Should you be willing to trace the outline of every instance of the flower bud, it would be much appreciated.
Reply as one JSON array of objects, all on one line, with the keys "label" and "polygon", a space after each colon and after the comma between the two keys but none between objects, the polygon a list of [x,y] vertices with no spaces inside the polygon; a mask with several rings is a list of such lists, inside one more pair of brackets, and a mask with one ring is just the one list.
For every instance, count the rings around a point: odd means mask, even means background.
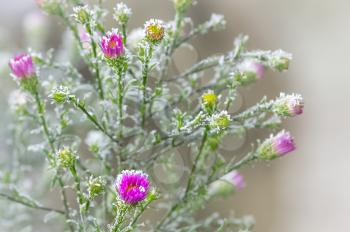
[{"label": "flower bud", "polygon": [[106,180],[100,176],[95,178],[94,178],[91,176],[88,182],[88,194],[90,199],[94,199],[97,196],[104,192],[106,183]]},{"label": "flower bud", "polygon": [[236,191],[242,190],[245,186],[245,184],[243,176],[237,171],[232,171],[209,185],[208,190],[208,194],[210,197],[217,196],[227,196],[235,192]]},{"label": "flower bud", "polygon": [[26,54],[16,55],[13,59],[10,60],[9,65],[11,69],[13,74],[19,79],[23,79],[30,78],[34,76],[35,76],[35,70],[32,57],[30,55]]},{"label": "flower bud", "polygon": [[279,98],[274,102],[273,109],[274,113],[281,117],[293,117],[302,114],[303,112],[304,105],[302,96],[297,94],[286,95],[285,93],[281,93]]},{"label": "flower bud", "polygon": [[223,130],[229,127],[231,120],[230,115],[226,112],[228,111],[222,111],[221,113],[215,114],[210,117],[210,120],[209,125],[212,126],[210,127],[219,131]]},{"label": "flower bud", "polygon": [[145,28],[145,33],[147,40],[153,43],[158,43],[164,38],[165,32],[165,26],[163,21],[156,19],[151,19],[145,23],[144,30]]},{"label": "flower bud", "polygon": [[75,152],[74,152],[69,148],[64,148],[60,150],[59,150],[57,154],[57,159],[60,167],[65,168],[69,168],[73,167],[74,164],[77,159]]},{"label": "flower bud", "polygon": [[117,29],[113,29],[112,31],[107,32],[107,34],[106,35],[102,37],[101,43],[100,45],[103,53],[106,58],[111,59],[115,59],[120,57],[124,55],[124,47],[122,39],[122,36],[119,34]]},{"label": "flower bud", "polygon": [[265,69],[263,65],[253,60],[247,60],[238,65],[238,69],[240,73],[236,78],[242,85],[246,85],[255,82],[255,81],[263,78],[265,71]]},{"label": "flower bud", "polygon": [[269,138],[262,143],[257,150],[257,157],[263,160],[272,160],[279,157],[283,156],[295,150],[296,149],[293,137],[290,134],[290,133],[283,130],[276,135]]},{"label": "flower bud", "polygon": [[74,12],[73,16],[76,20],[79,23],[84,25],[90,23],[91,13],[87,5],[84,6],[77,6],[73,8],[73,12]]},{"label": "flower bud", "polygon": [[278,71],[281,71],[288,70],[290,62],[292,58],[292,55],[280,50],[277,51],[273,52],[269,61],[269,65],[274,69]]},{"label": "flower bud", "polygon": [[69,101],[69,99],[70,93],[68,88],[63,86],[58,86],[60,87],[55,88],[52,90],[50,96],[49,94],[49,98],[51,98],[54,103],[59,104],[63,104]]},{"label": "flower bud", "polygon": [[117,22],[121,25],[126,25],[132,13],[131,9],[124,3],[122,2],[120,3],[118,3],[114,9],[114,17]]},{"label": "flower bud", "polygon": [[209,90],[209,91],[203,94],[202,97],[202,103],[203,107],[207,112],[211,113],[215,111],[217,104],[218,98],[216,94],[213,91]]}]

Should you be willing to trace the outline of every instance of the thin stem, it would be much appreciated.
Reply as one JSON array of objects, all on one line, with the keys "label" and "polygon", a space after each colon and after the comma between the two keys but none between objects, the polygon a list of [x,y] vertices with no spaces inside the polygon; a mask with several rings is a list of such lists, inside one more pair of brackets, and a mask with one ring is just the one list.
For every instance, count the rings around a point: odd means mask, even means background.
[{"label": "thin stem", "polygon": [[124,89],[123,82],[123,70],[119,68],[117,72],[117,76],[118,94],[118,103],[119,121],[119,137],[122,138],[123,136],[123,93]]},{"label": "thin stem", "polygon": [[50,212],[55,212],[59,214],[63,214],[64,216],[65,212],[64,211],[47,207],[35,205],[30,204],[26,202],[24,202],[16,198],[11,196],[4,193],[0,193],[0,196],[8,200],[16,203],[21,204],[30,208],[37,209]]},{"label": "thin stem", "polygon": [[151,203],[153,201],[149,201],[148,203],[147,201],[147,204],[143,206],[139,212],[133,220],[131,224],[130,225],[133,229],[135,225],[143,213]]},{"label": "thin stem", "polygon": [[122,31],[123,39],[122,40],[125,47],[127,43],[127,37],[126,28],[126,24],[122,24]]},{"label": "thin stem", "polygon": [[143,63],[142,74],[142,86],[143,98],[140,110],[141,114],[141,119],[142,117],[141,124],[143,128],[145,125],[146,114],[147,100],[147,84],[149,68],[150,59],[152,58],[153,48],[153,47],[150,43],[149,47],[150,46]]}]

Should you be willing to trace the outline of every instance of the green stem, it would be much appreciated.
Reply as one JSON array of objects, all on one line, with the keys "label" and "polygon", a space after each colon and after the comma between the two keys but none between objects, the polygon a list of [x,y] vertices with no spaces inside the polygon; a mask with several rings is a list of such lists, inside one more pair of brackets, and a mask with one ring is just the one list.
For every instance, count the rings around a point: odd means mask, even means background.
[{"label": "green stem", "polygon": [[37,209],[50,212],[55,212],[59,214],[65,214],[65,212],[61,210],[51,208],[47,207],[39,206],[30,204],[26,202],[24,202],[16,198],[11,196],[4,193],[0,193],[0,197],[2,197],[8,200],[16,203],[21,204],[25,206],[30,208]]},{"label": "green stem", "polygon": [[124,89],[123,82],[123,72],[121,68],[119,68],[117,72],[117,76],[118,94],[118,103],[119,121],[119,137],[122,138],[123,136],[123,93]]},{"label": "green stem", "polygon": [[146,116],[147,98],[147,86],[149,67],[150,60],[152,57],[153,51],[153,47],[150,43],[149,51],[148,49],[143,65],[142,72],[142,86],[143,98],[140,110],[141,114],[141,119],[142,117],[141,124],[144,129]]},{"label": "green stem", "polygon": [[127,43],[127,37],[126,28],[126,24],[122,24],[122,31],[123,39],[122,40],[125,47]]}]

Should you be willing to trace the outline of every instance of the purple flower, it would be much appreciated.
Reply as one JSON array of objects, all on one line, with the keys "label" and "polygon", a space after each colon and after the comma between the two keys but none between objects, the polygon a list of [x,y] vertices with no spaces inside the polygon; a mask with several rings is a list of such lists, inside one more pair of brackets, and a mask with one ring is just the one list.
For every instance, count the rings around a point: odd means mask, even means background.
[{"label": "purple flower", "polygon": [[234,186],[234,188],[238,190],[242,190],[245,186],[244,178],[239,172],[234,170],[235,171],[230,172],[219,179],[226,181]]},{"label": "purple flower", "polygon": [[245,61],[241,63],[238,65],[238,69],[241,74],[239,77],[239,81],[244,85],[249,84],[257,80],[258,80],[262,79],[265,73],[265,69],[264,66],[256,61],[252,60],[245,60]]},{"label": "purple flower", "polygon": [[118,34],[117,30],[113,30],[108,32],[107,33],[105,36],[103,36],[100,44],[102,51],[105,56],[106,57],[110,59],[117,58],[123,55],[124,53],[124,47],[122,39],[122,35]]},{"label": "purple flower", "polygon": [[22,55],[18,55],[14,58],[10,60],[9,65],[13,74],[18,78],[21,79],[28,78],[34,76],[35,72],[35,71],[32,58],[30,55],[26,54],[20,54]]},{"label": "purple flower", "polygon": [[115,184],[116,191],[118,192],[120,199],[127,203],[132,205],[136,204],[141,201],[142,201],[147,197],[150,183],[149,182],[148,176],[141,171],[137,170],[123,170],[122,173],[118,175]]},{"label": "purple flower", "polygon": [[235,170],[223,176],[219,179],[210,184],[208,190],[208,195],[211,196],[226,196],[231,194],[236,191],[242,190],[245,186],[245,184],[244,177],[237,171]]},{"label": "purple flower", "polygon": [[285,155],[295,150],[296,148],[293,137],[290,134],[290,133],[283,130],[281,132],[274,136],[272,136],[263,143],[260,146],[257,151],[258,153],[258,157],[264,160],[271,160]]}]

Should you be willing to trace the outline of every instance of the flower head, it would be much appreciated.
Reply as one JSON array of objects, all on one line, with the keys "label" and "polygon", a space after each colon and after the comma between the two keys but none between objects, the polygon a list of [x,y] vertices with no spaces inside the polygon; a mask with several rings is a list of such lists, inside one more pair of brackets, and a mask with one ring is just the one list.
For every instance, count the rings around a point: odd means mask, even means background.
[{"label": "flower head", "polygon": [[100,44],[102,51],[106,58],[112,59],[117,58],[123,55],[124,55],[124,44],[123,46],[122,36],[119,34],[117,29],[113,29],[112,31],[106,32],[108,33],[104,36],[103,36]]},{"label": "flower head", "polygon": [[204,107],[207,111],[212,112],[215,110],[217,104],[218,98],[216,94],[213,91],[209,90],[209,91],[203,94],[202,97],[202,103]]},{"label": "flower head", "polygon": [[33,77],[35,74],[35,70],[32,58],[30,55],[26,54],[16,55],[13,59],[10,60],[9,65],[13,74],[19,79],[23,79]]},{"label": "flower head", "polygon": [[290,62],[292,59],[292,55],[281,50],[277,50],[271,54],[271,57],[269,61],[271,67],[276,70],[279,71],[283,71],[288,69],[289,67]]},{"label": "flower head", "polygon": [[275,101],[273,106],[273,110],[278,116],[285,117],[291,117],[299,115],[303,113],[304,104],[303,99],[301,95],[295,94],[287,95],[283,93],[281,93],[279,98]]},{"label": "flower head", "polygon": [[251,83],[255,81],[263,78],[265,71],[265,69],[263,65],[253,60],[247,60],[243,62],[238,66],[238,68],[240,73],[239,77],[239,81],[243,84],[247,84]]},{"label": "flower head", "polygon": [[226,112],[228,111],[222,111],[222,112],[215,114],[210,117],[210,121],[209,123],[211,127],[219,131],[225,129],[230,125],[231,119],[230,115]]},{"label": "flower head", "polygon": [[230,194],[236,191],[242,190],[245,186],[245,183],[244,178],[239,172],[235,170],[231,172],[221,177],[221,178],[209,185],[208,192],[209,196],[225,196]]},{"label": "flower head", "polygon": [[92,199],[101,194],[105,189],[106,181],[100,176],[95,178],[91,176],[88,182],[88,190],[89,198]]},{"label": "flower head", "polygon": [[295,150],[296,148],[293,137],[290,134],[290,133],[283,130],[276,135],[271,137],[261,144],[257,151],[258,155],[259,158],[265,160],[272,160],[279,157],[283,156]]},{"label": "flower head", "polygon": [[145,33],[146,37],[149,41],[153,43],[157,43],[161,41],[163,38],[165,34],[165,26],[163,21],[156,19],[152,19],[146,22],[144,27],[145,29]]},{"label": "flower head", "polygon": [[120,3],[118,3],[114,9],[114,17],[117,22],[122,25],[127,23],[132,13],[131,9],[124,3],[122,2]]},{"label": "flower head", "polygon": [[69,148],[64,148],[60,150],[59,150],[57,154],[57,158],[60,166],[63,168],[68,168],[72,167],[77,159],[76,154]]},{"label": "flower head", "polygon": [[150,183],[149,182],[148,175],[145,174],[141,171],[137,170],[123,170],[122,173],[118,175],[115,184],[116,191],[118,192],[120,199],[127,203],[132,205],[136,204],[141,201],[142,201],[147,197]]},{"label": "flower head", "polygon": [[85,24],[89,23],[91,15],[91,13],[87,5],[83,6],[77,6],[73,8],[74,13],[73,16],[76,20],[77,22],[81,24]]}]

